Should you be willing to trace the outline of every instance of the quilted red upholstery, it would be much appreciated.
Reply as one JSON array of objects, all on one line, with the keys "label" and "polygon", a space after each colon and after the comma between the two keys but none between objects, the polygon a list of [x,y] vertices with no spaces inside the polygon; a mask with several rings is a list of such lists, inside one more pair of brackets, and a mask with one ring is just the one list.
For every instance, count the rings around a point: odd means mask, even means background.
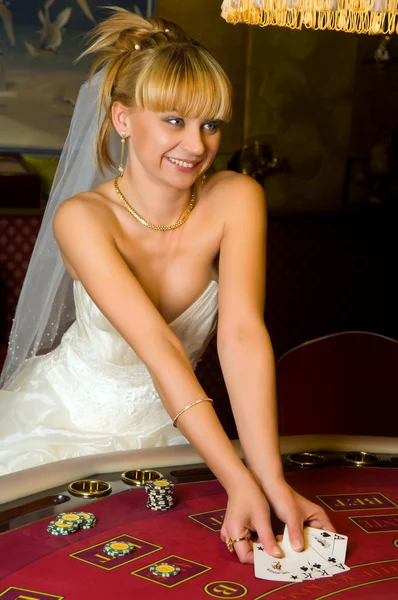
[{"label": "quilted red upholstery", "polygon": [[2,344],[6,341],[12,322],[23,281],[40,226],[41,217],[33,217],[2,215],[0,219],[0,269],[1,295],[2,301],[0,307],[0,331]]}]

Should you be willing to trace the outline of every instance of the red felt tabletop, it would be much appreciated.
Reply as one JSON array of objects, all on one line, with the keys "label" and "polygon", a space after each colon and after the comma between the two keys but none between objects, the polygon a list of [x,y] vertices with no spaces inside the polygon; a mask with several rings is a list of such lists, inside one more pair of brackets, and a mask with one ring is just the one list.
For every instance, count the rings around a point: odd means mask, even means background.
[{"label": "red felt tabletop", "polygon": [[[174,485],[175,507],[165,512],[153,512],[146,507],[146,491],[128,489],[124,492],[86,504],[80,509],[95,513],[98,525],[92,529],[79,531],[69,536],[53,536],[46,532],[49,518],[0,535],[0,599],[5,600],[49,600],[53,599],[80,600],[91,598],[98,600],[121,600],[125,598],[188,600],[210,598],[290,600],[306,599],[317,600],[336,596],[346,600],[398,600],[398,469],[349,467],[298,471],[287,474],[287,479],[296,490],[324,506],[329,513],[337,531],[349,537],[347,563],[351,570],[331,578],[292,584],[270,582],[254,578],[253,566],[239,564],[235,554],[229,553],[219,536],[227,500],[225,493],[217,481]],[[136,545],[134,551],[126,557],[112,558],[103,553],[103,546],[110,540],[126,540]],[[150,572],[150,566],[163,561],[177,565],[181,569],[177,576],[166,578],[157,577]]]}]

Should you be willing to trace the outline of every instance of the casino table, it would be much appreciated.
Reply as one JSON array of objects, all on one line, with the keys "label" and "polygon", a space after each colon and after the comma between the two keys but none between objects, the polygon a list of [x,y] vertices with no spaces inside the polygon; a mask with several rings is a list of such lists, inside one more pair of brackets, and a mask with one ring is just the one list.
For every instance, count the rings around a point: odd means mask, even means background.
[{"label": "casino table", "polygon": [[[338,598],[345,600],[398,600],[398,438],[337,436],[294,436],[281,439],[281,452],[287,481],[299,492],[325,508],[338,532],[348,535],[347,564],[351,570],[329,578],[308,580],[298,583],[273,582],[254,578],[253,566],[240,564],[235,554],[229,552],[219,537],[227,500],[225,492],[189,445],[62,461],[0,478],[0,599],[5,600],[79,600],[90,598],[97,600],[121,600],[125,598],[188,600],[212,598],[288,600]],[[126,484],[121,477],[122,472],[129,471],[129,476],[138,479],[143,473],[138,469],[158,471],[174,483],[174,506],[165,512],[155,512],[146,507],[147,493],[143,487]],[[51,536],[46,527],[58,512],[91,511],[97,518],[97,526],[66,536]],[[68,483],[83,478],[102,482],[92,486],[95,493],[108,492],[107,496],[92,498],[77,497],[68,491]],[[103,551],[104,544],[114,541],[128,541],[134,545],[133,553],[122,557],[109,557]],[[181,569],[176,576],[164,578],[153,574],[150,567],[162,562],[172,563]],[[239,453],[239,442],[234,442]]]}]

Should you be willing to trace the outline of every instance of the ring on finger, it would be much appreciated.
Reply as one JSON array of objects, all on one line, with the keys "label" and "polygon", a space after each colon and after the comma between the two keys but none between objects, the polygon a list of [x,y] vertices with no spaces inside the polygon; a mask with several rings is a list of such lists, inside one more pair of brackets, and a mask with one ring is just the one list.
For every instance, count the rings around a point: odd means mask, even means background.
[{"label": "ring on finger", "polygon": [[229,537],[227,537],[225,541],[225,543],[229,552],[234,552],[234,544],[233,540]]},{"label": "ring on finger", "polygon": [[244,541],[248,541],[252,538],[249,536],[244,536],[233,540],[231,540],[232,544],[234,544],[240,541],[246,540]]}]

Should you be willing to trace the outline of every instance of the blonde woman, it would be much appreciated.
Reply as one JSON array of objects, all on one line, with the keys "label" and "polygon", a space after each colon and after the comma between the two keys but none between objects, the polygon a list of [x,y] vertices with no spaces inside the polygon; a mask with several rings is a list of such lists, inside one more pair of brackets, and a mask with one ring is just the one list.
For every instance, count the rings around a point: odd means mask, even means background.
[{"label": "blonde woman", "polygon": [[[109,18],[95,27],[87,54],[96,53],[93,82],[82,89],[17,311],[4,373],[0,407],[0,473],[5,474],[56,460],[89,454],[191,442],[228,493],[228,507],[220,537],[239,539],[234,547],[241,562],[253,562],[250,532],[255,530],[268,553],[280,555],[270,523],[270,508],[288,527],[294,549],[303,549],[302,525],[305,521],[315,527],[333,529],[323,510],[293,491],[284,479],[278,447],[273,352],[263,318],[265,275],[266,214],[262,188],[251,178],[227,171],[204,177],[219,149],[222,125],[231,115],[231,85],[225,73],[204,47],[188,37],[176,24],[155,18],[144,19],[116,7]],[[193,370],[217,326],[218,352],[247,465],[243,465],[227,437]],[[115,180],[115,142],[120,151],[119,172]],[[95,165],[103,170],[102,183]]]}]

